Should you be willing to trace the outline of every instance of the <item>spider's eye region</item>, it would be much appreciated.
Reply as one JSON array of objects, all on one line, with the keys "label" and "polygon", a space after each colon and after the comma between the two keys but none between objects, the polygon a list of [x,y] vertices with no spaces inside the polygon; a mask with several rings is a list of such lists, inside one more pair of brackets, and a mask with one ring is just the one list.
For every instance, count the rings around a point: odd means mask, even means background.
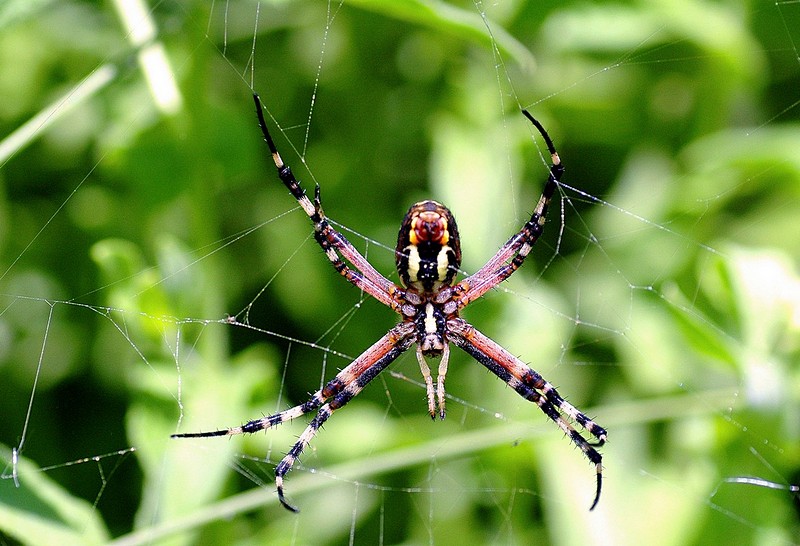
[{"label": "spider's eye region", "polygon": [[455,277],[461,260],[460,245],[456,223],[452,214],[446,207],[435,201],[423,201],[412,205],[405,217],[399,232],[396,254],[397,267],[401,280],[405,286],[424,292],[433,292],[442,286],[450,285]]}]

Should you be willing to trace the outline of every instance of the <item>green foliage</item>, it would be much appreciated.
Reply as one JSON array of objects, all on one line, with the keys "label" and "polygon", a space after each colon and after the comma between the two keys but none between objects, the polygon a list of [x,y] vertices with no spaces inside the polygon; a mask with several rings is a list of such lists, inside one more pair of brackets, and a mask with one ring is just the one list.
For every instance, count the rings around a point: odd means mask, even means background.
[{"label": "green foliage", "polygon": [[[124,29],[114,3],[9,1],[0,12],[0,185],[0,457],[0,542],[28,544],[336,544],[349,542],[397,544],[798,544],[798,497],[787,486],[800,482],[800,232],[795,225],[800,195],[800,5],[786,3],[673,1],[644,3],[375,1],[321,2],[159,2],[136,27],[151,19],[172,70],[179,98],[170,102],[146,81],[141,45]],[[431,197],[448,204],[460,223],[466,271],[475,271],[528,217],[546,174],[544,147],[518,111],[528,107],[552,135],[567,170],[544,236],[520,272],[465,313],[469,320],[539,371],[609,431],[603,497],[591,514],[593,469],[541,412],[458,352],[448,373],[448,419],[431,424],[413,355],[402,358],[327,424],[285,483],[301,514],[291,515],[277,505],[271,471],[304,426],[300,422],[251,437],[171,441],[170,433],[227,427],[298,403],[390,327],[396,317],[342,281],[313,242],[309,223],[277,179],[255,123],[251,91],[261,94],[282,155],[309,190],[318,181],[327,213],[380,270],[395,279],[392,250],[399,222],[410,202]],[[735,482],[754,476],[784,489]],[[12,447],[23,444],[18,464],[12,465]]]}]

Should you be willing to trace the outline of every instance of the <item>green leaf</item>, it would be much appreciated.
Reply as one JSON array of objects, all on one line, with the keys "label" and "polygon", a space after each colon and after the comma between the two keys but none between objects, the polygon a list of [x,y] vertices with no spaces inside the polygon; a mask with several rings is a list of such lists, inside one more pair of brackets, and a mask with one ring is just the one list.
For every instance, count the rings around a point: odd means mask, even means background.
[{"label": "green leaf", "polygon": [[[14,487],[12,480],[4,480],[0,489],[0,531],[24,544],[47,546],[57,544],[62,546],[104,544],[109,540],[109,534],[103,523],[100,513],[86,500],[72,496],[52,480],[32,462],[21,456],[15,469],[19,487]],[[6,446],[1,446],[0,450],[4,459],[11,460],[11,454]]]}]

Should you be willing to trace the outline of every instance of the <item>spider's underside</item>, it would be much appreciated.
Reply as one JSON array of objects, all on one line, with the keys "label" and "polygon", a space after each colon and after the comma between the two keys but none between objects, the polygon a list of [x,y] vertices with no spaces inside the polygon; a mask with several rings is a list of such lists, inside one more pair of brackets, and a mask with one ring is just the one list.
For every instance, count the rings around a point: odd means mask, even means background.
[{"label": "spider's underside", "polygon": [[[251,421],[241,426],[209,432],[176,434],[172,437],[212,437],[258,432],[316,410],[316,414],[298,440],[274,470],[279,501],[289,510],[297,511],[284,497],[283,478],[326,420],[354,397],[395,359],[416,343],[416,354],[426,386],[428,410],[433,419],[445,417],[445,380],[451,343],[465,351],[526,399],[534,403],[554,421],[596,467],[596,492],[590,511],[598,504],[602,483],[602,456],[595,448],[603,445],[607,438],[607,431],[566,401],[549,382],[523,362],[459,317],[460,310],[506,279],[521,266],[543,229],[548,206],[563,173],[563,166],[550,138],[540,123],[524,110],[524,114],[543,136],[552,160],[547,183],[531,217],[479,271],[453,285],[461,260],[460,242],[456,222],[451,212],[439,202],[427,200],[412,205],[401,224],[395,256],[398,273],[403,286],[393,283],[378,272],[345,237],[331,226],[322,209],[318,184],[312,201],[280,156],[268,130],[259,96],[254,94],[259,124],[281,179],[313,223],[316,240],[336,270],[350,282],[399,314],[402,320],[305,402],[282,412]],[[427,357],[439,358],[437,378],[434,384]],[[575,422],[598,441],[593,444],[588,442],[571,424]]]}]

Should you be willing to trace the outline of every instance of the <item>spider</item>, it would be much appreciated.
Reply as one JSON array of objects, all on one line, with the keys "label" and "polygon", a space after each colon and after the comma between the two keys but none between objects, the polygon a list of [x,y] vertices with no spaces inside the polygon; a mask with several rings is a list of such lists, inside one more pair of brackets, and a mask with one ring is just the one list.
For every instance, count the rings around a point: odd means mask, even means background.
[{"label": "spider", "polygon": [[[506,279],[519,268],[542,232],[549,204],[564,170],[553,143],[543,126],[526,110],[521,111],[545,140],[552,161],[542,194],[529,220],[477,272],[456,283],[455,278],[461,262],[460,240],[455,219],[446,207],[434,200],[425,200],[412,205],[405,216],[399,231],[395,256],[397,269],[402,286],[393,283],[378,272],[347,239],[330,224],[321,206],[320,187],[316,185],[314,199],[310,199],[280,155],[268,130],[259,96],[254,94],[258,123],[281,180],[313,223],[315,239],[333,266],[345,279],[399,314],[401,321],[341,371],[306,402],[281,412],[247,422],[241,426],[208,432],[173,434],[173,438],[225,436],[262,431],[311,412],[316,414],[298,440],[274,469],[279,502],[290,511],[299,511],[285,499],[283,480],[285,476],[328,418],[362,391],[364,387],[416,342],[416,355],[426,388],[428,411],[432,419],[445,419],[445,384],[451,343],[463,350],[506,383],[522,397],[536,404],[577,446],[596,468],[596,492],[590,510],[594,509],[599,500],[602,482],[602,456],[595,448],[604,445],[608,432],[568,402],[538,373],[459,316],[461,310]],[[434,384],[427,358],[439,358],[438,374]],[[591,444],[571,423],[576,423],[598,440]]]}]

